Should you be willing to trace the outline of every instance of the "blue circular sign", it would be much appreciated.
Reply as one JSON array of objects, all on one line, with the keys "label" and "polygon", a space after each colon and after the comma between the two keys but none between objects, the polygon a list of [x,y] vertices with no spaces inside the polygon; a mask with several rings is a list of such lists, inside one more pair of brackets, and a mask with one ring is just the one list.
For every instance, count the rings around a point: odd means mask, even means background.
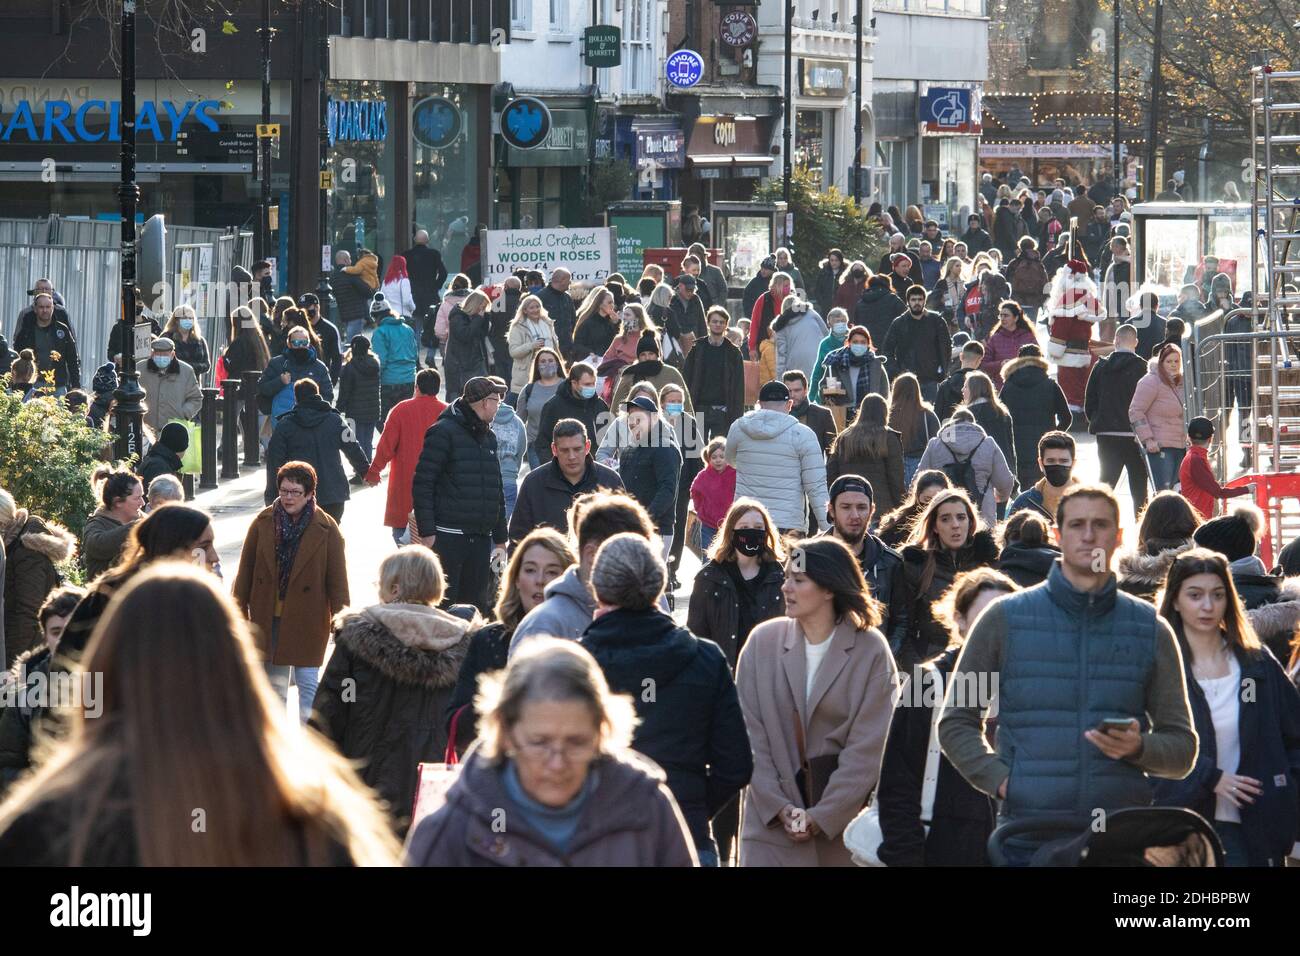
[{"label": "blue circular sign", "polygon": [[692,50],[682,49],[671,54],[666,61],[665,70],[666,77],[671,84],[680,88],[689,88],[699,83],[702,78],[704,70],[704,61],[700,54]]},{"label": "blue circular sign", "polygon": [[463,127],[463,121],[460,109],[450,100],[444,97],[432,96],[418,101],[412,109],[412,136],[421,145],[434,149],[443,149],[452,145],[458,139]]},{"label": "blue circular sign", "polygon": [[552,126],[552,118],[549,108],[540,99],[525,96],[516,98],[508,102],[501,112],[501,134],[509,146],[524,150],[537,148],[547,140]]}]

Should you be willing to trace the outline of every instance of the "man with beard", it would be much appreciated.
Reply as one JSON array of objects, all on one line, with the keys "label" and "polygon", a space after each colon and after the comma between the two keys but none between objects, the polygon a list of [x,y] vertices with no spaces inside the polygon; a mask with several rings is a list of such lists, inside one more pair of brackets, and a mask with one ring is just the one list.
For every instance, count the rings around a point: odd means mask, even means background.
[{"label": "man with beard", "polygon": [[827,452],[837,433],[834,418],[830,410],[824,406],[810,401],[808,391],[808,379],[802,370],[793,369],[784,373],[781,379],[790,391],[791,399],[793,403],[790,414],[813,430],[824,453]]},{"label": "man with beard", "polygon": [[894,647],[907,634],[908,608],[902,583],[903,563],[901,555],[868,530],[872,523],[874,507],[872,488],[866,479],[857,474],[840,475],[830,486],[827,515],[832,527],[823,534],[838,538],[846,544],[856,557],[869,587],[870,593],[880,604],[883,617],[880,629]]}]

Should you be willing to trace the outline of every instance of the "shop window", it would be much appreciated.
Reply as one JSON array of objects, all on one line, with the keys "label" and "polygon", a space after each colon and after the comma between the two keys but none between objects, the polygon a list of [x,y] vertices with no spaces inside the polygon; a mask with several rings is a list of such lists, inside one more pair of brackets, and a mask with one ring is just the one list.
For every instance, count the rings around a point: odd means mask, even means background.
[{"label": "shop window", "polygon": [[510,0],[511,21],[512,27],[516,30],[528,32],[532,30],[532,12],[533,0]]},{"label": "shop window", "polygon": [[549,23],[551,32],[560,33],[568,32],[570,27],[568,11],[568,0],[548,0],[549,6]]},{"label": "shop window", "polygon": [[556,227],[561,225],[562,195],[561,185],[562,171],[559,167],[522,167],[518,169],[519,192],[519,229]]},{"label": "shop window", "polygon": [[414,104],[429,96],[443,97],[455,105],[461,116],[461,132],[451,144],[441,149],[433,149],[412,141],[412,163],[413,229],[428,229],[433,245],[440,248],[449,270],[458,271],[461,253],[478,223],[478,152],[473,130],[474,118],[478,111],[479,91],[461,85],[417,84]]},{"label": "shop window", "polygon": [[830,170],[827,167],[827,158],[830,154],[831,145],[828,141],[826,117],[826,112],[818,110],[799,110],[796,115],[795,147],[792,158],[793,163],[807,170],[826,184]]}]

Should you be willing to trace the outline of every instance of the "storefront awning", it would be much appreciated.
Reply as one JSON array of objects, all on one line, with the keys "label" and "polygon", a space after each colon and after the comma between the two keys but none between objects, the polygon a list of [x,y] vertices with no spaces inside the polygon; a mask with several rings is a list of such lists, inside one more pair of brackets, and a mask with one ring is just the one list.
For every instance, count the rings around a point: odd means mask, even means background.
[{"label": "storefront awning", "polygon": [[685,155],[695,167],[714,168],[769,167],[774,159],[767,150],[770,138],[770,125],[766,119],[750,116],[722,116],[698,116],[692,127]]},{"label": "storefront awning", "polygon": [[701,166],[768,166],[774,161],[774,157],[766,154],[734,154],[732,155],[718,155],[690,156],[692,163]]}]

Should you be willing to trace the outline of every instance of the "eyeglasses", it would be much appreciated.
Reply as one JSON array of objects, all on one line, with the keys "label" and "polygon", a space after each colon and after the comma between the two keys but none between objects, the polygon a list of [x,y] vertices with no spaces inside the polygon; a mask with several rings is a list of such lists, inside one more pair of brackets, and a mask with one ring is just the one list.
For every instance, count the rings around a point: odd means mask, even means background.
[{"label": "eyeglasses", "polygon": [[565,763],[584,763],[589,761],[596,755],[597,749],[595,742],[586,742],[579,744],[572,744],[568,743],[555,746],[543,743],[533,743],[517,744],[520,754],[532,761],[541,762],[549,761],[552,756],[558,754]]},{"label": "eyeglasses", "polygon": [[301,498],[306,496],[306,492],[301,490],[283,488],[279,490],[279,497],[292,500],[293,499]]}]

